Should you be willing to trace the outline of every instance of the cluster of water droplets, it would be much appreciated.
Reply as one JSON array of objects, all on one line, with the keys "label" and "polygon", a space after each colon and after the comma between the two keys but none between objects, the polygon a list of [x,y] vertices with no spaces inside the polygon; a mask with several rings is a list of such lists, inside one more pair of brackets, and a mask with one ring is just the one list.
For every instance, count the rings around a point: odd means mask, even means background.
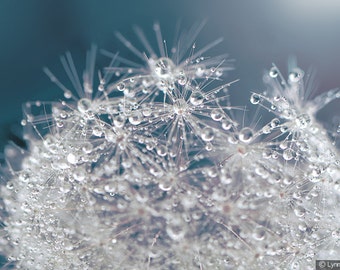
[{"label": "cluster of water droplets", "polygon": [[[99,74],[97,88],[93,80],[95,47],[87,53],[88,64],[81,83],[70,55],[66,55],[62,62],[76,93],[72,92],[46,68],[45,72],[64,92],[65,100],[61,102],[43,102],[27,103],[24,108],[25,118],[22,122],[28,147],[25,151],[12,144],[6,148],[7,165],[3,170],[4,183],[1,187],[2,220],[4,225],[3,237],[0,242],[0,250],[8,259],[7,268],[26,269],[280,269],[313,269],[315,259],[331,259],[340,255],[340,239],[339,235],[340,166],[339,153],[327,133],[314,117],[319,107],[314,102],[303,97],[303,71],[294,67],[285,81],[276,65],[266,74],[264,80],[267,86],[265,93],[251,93],[250,103],[266,108],[273,116],[266,124],[247,124],[237,121],[227,95],[230,84],[215,84],[229,67],[220,57],[205,58],[200,55],[212,46],[203,47],[197,54],[191,40],[197,36],[188,37],[189,45],[185,48],[193,50],[186,59],[183,52],[173,49],[171,57],[166,54],[158,25],[154,26],[159,43],[160,57],[152,50],[140,29],[136,30],[149,56],[146,65],[127,67],[116,64],[116,60],[127,62],[115,54],[109,67]],[[145,60],[134,46],[118,33],[118,38],[136,55]],[[329,94],[316,100],[326,103],[337,97],[337,92],[333,90]]]}]

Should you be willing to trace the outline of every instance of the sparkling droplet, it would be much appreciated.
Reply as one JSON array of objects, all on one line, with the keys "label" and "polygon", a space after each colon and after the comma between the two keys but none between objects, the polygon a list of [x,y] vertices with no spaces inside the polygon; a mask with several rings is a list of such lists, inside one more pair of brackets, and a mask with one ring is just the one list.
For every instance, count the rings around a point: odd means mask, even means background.
[{"label": "sparkling droplet", "polygon": [[163,157],[167,155],[167,150],[166,146],[160,145],[161,146],[157,146],[157,153],[158,155]]},{"label": "sparkling droplet", "polygon": [[269,72],[269,76],[272,78],[276,78],[277,77],[279,73],[276,67],[272,67]]},{"label": "sparkling droplet", "polygon": [[302,206],[296,206],[298,207],[294,208],[294,214],[298,217],[303,217],[306,213],[305,207],[304,209]]},{"label": "sparkling droplet", "polygon": [[77,104],[77,109],[78,107],[79,112],[84,113],[88,111],[91,107],[91,100],[90,100],[86,98],[83,98],[79,100]]},{"label": "sparkling droplet", "polygon": [[290,148],[288,148],[284,150],[283,153],[283,158],[288,161],[294,158],[294,151]]},{"label": "sparkling droplet", "polygon": [[259,103],[261,99],[259,95],[255,93],[253,93],[250,98],[250,102],[253,104],[257,104]]},{"label": "sparkling droplet", "polygon": [[210,112],[212,113],[210,114],[212,119],[215,121],[220,121],[223,117],[223,116],[222,112],[218,109],[214,109]]},{"label": "sparkling droplet", "polygon": [[288,77],[290,82],[298,82],[303,78],[304,74],[304,73],[301,69],[297,68],[295,69],[291,72],[290,72]]},{"label": "sparkling droplet", "polygon": [[94,128],[93,126],[92,133],[93,135],[99,137],[101,136],[103,132],[101,128],[97,126],[95,126]]},{"label": "sparkling droplet", "polygon": [[125,125],[126,118],[122,115],[119,115],[114,118],[114,122],[113,122],[116,127],[121,128]]},{"label": "sparkling droplet", "polygon": [[264,240],[266,232],[264,228],[260,227],[256,227],[254,230],[252,235],[255,240],[260,241]]},{"label": "sparkling droplet", "polygon": [[281,121],[277,118],[275,118],[271,120],[270,124],[272,128],[275,128],[279,126],[280,122]]},{"label": "sparkling droplet", "polygon": [[171,75],[172,71],[175,66],[171,59],[164,57],[162,57],[157,60],[155,64],[155,74],[160,77],[166,77],[170,75]]},{"label": "sparkling droplet", "polygon": [[187,82],[187,77],[184,75],[180,75],[178,79],[178,83],[181,85],[185,85]]},{"label": "sparkling droplet", "polygon": [[137,125],[141,123],[143,118],[142,114],[139,112],[137,111],[133,113],[129,118],[129,122],[133,125]]},{"label": "sparkling droplet", "polygon": [[68,90],[64,92],[64,96],[66,99],[70,99],[72,96],[72,95],[71,91]]},{"label": "sparkling droplet", "polygon": [[124,91],[125,88],[125,84],[122,82],[117,85],[117,89],[120,91]]},{"label": "sparkling droplet", "polygon": [[190,97],[190,101],[192,105],[197,106],[202,104],[204,99],[203,95],[199,92],[193,92]]},{"label": "sparkling droplet", "polygon": [[230,130],[232,126],[232,122],[228,121],[229,120],[225,120],[223,121],[222,122],[222,129],[226,130]]},{"label": "sparkling droplet", "polygon": [[213,140],[214,138],[214,133],[213,129],[209,127],[205,127],[202,131],[201,137],[203,141],[204,141],[208,142]]},{"label": "sparkling droplet", "polygon": [[253,130],[247,127],[246,127],[242,129],[241,129],[239,133],[239,139],[241,142],[248,143],[253,139]]},{"label": "sparkling droplet", "polygon": [[67,161],[72,164],[77,164],[78,160],[78,158],[73,153],[69,153],[67,157]]}]

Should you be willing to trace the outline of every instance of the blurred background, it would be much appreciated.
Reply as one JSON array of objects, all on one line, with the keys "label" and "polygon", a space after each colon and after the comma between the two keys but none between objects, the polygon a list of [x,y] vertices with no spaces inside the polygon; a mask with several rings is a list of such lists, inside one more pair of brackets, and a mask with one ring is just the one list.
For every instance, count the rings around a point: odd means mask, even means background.
[{"label": "blurred background", "polygon": [[[77,64],[79,59],[83,61],[86,51],[93,42],[110,51],[119,51],[128,59],[129,53],[114,36],[114,31],[120,31],[133,42],[138,41],[132,30],[132,25],[137,25],[144,29],[150,39],[155,40],[152,26],[155,21],[159,21],[165,38],[171,45],[176,23],[180,20],[183,28],[188,28],[195,22],[207,19],[208,23],[197,40],[197,47],[201,47],[221,36],[225,39],[223,43],[207,53],[208,56],[227,52],[235,61],[235,68],[225,80],[241,79],[238,83],[232,87],[232,97],[235,105],[245,105],[248,101],[250,91],[263,89],[262,76],[265,69],[269,69],[273,61],[285,72],[287,68],[287,60],[290,55],[296,55],[300,67],[306,70],[311,66],[316,67],[320,93],[340,85],[340,0],[299,0],[272,1],[268,0],[245,1],[217,0],[123,0],[100,0],[60,0],[56,1],[46,0],[37,1],[1,0],[0,5],[0,153],[8,139],[16,140],[15,136],[20,136],[21,104],[26,101],[59,99],[63,93],[46,77],[41,68],[47,65],[54,73],[62,70],[59,58],[66,50],[71,51]],[[332,117],[336,113],[340,113],[340,103],[335,102],[322,112],[324,118]]]}]

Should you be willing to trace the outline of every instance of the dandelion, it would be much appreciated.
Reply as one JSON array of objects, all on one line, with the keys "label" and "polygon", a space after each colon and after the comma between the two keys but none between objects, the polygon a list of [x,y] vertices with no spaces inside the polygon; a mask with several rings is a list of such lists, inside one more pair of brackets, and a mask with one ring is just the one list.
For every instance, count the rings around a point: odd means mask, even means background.
[{"label": "dandelion", "polygon": [[[231,68],[223,56],[211,57],[201,56],[220,41],[214,42],[196,51],[196,38],[203,24],[196,26],[179,37],[169,51],[158,24],[154,24],[158,53],[138,27],[135,31],[146,51],[141,51],[121,34],[116,35],[142,63],[138,64],[115,54],[103,53],[112,57],[109,66],[97,72],[95,68],[96,47],[92,47],[87,54],[87,64],[81,80],[69,52],[61,60],[72,88],[63,83],[48,69],[43,70],[64,93],[64,100],[57,102],[29,102],[24,107],[25,117],[22,122],[28,149],[24,150],[12,144],[6,148],[6,164],[2,170],[3,183],[0,188],[3,225],[0,250],[8,259],[5,269],[263,269],[314,269],[316,259],[337,259],[340,255],[339,236],[340,166],[339,152],[334,141],[315,117],[319,109],[340,96],[337,89],[313,98],[308,87],[303,86],[305,73],[293,65],[286,81],[275,65],[263,78],[267,88],[264,93],[251,93],[250,102],[268,110],[272,117],[266,124],[260,124],[259,109],[251,122],[245,121],[247,110],[230,105],[228,88],[237,81],[222,83],[222,75]],[[238,109],[244,114],[242,120],[238,121]]]}]

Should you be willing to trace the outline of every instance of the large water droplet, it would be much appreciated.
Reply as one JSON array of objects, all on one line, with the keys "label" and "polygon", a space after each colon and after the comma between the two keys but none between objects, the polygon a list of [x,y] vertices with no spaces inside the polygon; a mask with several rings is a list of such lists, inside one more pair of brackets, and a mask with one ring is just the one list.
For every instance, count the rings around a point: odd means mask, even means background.
[{"label": "large water droplet", "polygon": [[301,206],[298,206],[294,208],[294,214],[298,217],[303,217],[306,213],[306,212],[305,208]]},{"label": "large water droplet", "polygon": [[214,133],[213,129],[209,127],[205,127],[202,131],[201,136],[202,140],[208,142],[213,140],[214,138]]},{"label": "large water droplet", "polygon": [[172,71],[175,66],[171,59],[164,57],[160,58],[155,62],[155,74],[160,77],[164,77],[169,76],[172,72]]},{"label": "large water droplet", "polygon": [[117,89],[120,91],[124,91],[125,88],[125,84],[122,82],[117,85]]},{"label": "large water droplet", "polygon": [[84,113],[88,111],[91,107],[91,100],[90,100],[86,98],[83,98],[79,100],[77,104],[77,109],[78,107],[79,112]]},{"label": "large water droplet", "polygon": [[295,153],[294,152],[291,148],[288,148],[284,150],[283,153],[283,158],[288,161],[294,158]]},{"label": "large water droplet", "polygon": [[253,130],[248,127],[244,127],[246,128],[241,129],[239,133],[239,139],[241,142],[248,143],[253,139]]},{"label": "large water droplet", "polygon": [[272,78],[276,78],[277,77],[279,73],[277,68],[276,67],[272,67],[269,72],[269,76]]},{"label": "large water droplet", "polygon": [[190,101],[192,105],[197,106],[202,104],[204,99],[203,95],[199,92],[193,92],[190,97]]},{"label": "large water droplet", "polygon": [[253,232],[252,236],[255,240],[260,241],[264,240],[266,232],[264,228],[260,227],[256,227]]},{"label": "large water droplet", "polygon": [[133,125],[137,125],[141,123],[143,118],[142,114],[138,111],[134,112],[129,118],[129,122]]},{"label": "large water droplet", "polygon": [[259,103],[261,99],[259,95],[255,93],[253,93],[250,98],[250,102],[253,104],[257,104]]},{"label": "large water droplet", "polygon": [[114,122],[113,122],[116,127],[121,128],[125,125],[126,118],[122,115],[119,115],[114,118]]},{"label": "large water droplet", "polygon": [[212,113],[210,114],[212,119],[215,121],[220,121],[223,117],[223,113],[218,109],[214,109],[210,112]]}]

